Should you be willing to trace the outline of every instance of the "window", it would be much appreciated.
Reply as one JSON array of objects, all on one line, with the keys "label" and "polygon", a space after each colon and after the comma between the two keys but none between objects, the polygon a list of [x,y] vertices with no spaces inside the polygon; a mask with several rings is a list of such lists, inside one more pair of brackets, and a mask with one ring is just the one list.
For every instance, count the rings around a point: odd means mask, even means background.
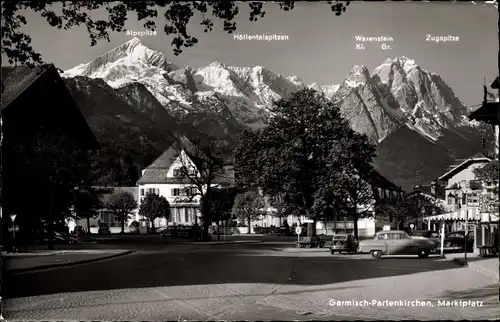
[{"label": "window", "polygon": [[378,238],[376,239],[381,240],[388,240],[389,238],[388,234],[386,233],[378,235]]},{"label": "window", "polygon": [[450,205],[454,205],[455,203],[455,198],[452,196],[448,195],[448,200],[447,198],[448,203],[446,204]]},{"label": "window", "polygon": [[437,233],[433,232],[432,234],[431,232],[430,238],[438,238],[441,236]]},{"label": "window", "polygon": [[174,196],[180,196],[180,189],[178,188],[173,188],[171,191],[171,195]]},{"label": "window", "polygon": [[393,233],[389,235],[390,239],[397,240],[405,239],[405,238],[404,234],[398,233]]},{"label": "window", "polygon": [[173,173],[174,177],[183,176],[186,174],[189,176],[194,176],[196,175],[196,171],[193,169],[187,169],[186,167],[182,167],[180,168],[174,169]]},{"label": "window", "polygon": [[479,202],[479,197],[477,193],[469,193],[467,196],[467,202],[470,204],[478,204]]},{"label": "window", "polygon": [[144,189],[141,188],[140,191],[140,196],[145,196],[145,192]]},{"label": "window", "polygon": [[147,193],[159,195],[159,188],[148,188],[147,191]]}]

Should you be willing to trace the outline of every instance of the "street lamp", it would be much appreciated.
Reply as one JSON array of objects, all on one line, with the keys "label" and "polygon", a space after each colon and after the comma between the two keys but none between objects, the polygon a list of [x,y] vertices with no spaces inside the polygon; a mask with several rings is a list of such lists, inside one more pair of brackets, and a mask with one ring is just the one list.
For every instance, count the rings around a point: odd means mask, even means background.
[{"label": "street lamp", "polygon": [[425,207],[426,206],[423,206],[421,211],[422,215],[422,223],[421,227],[422,225],[422,230],[424,230],[424,220],[426,212]]},{"label": "street lamp", "polygon": [[464,266],[468,266],[467,257],[467,242],[469,230],[468,223],[469,212],[468,205],[467,195],[469,187],[470,182],[466,181],[462,181],[462,182],[458,184],[458,188],[454,190],[462,192],[461,193],[461,200],[462,202],[458,204],[458,208],[461,209],[461,205],[465,205],[465,220],[464,241]]}]

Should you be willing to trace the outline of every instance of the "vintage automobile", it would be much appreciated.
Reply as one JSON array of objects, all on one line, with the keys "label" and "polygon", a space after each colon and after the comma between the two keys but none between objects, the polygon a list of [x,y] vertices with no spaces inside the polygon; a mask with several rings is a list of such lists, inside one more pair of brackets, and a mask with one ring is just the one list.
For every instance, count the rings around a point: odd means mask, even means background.
[{"label": "vintage automobile", "polygon": [[[463,252],[465,245],[465,237],[464,239],[465,231],[455,231],[449,233],[445,235],[444,244],[444,250],[448,252],[459,251]],[[469,233],[467,240],[467,252],[473,252],[474,239],[472,233]]]},{"label": "vintage automobile", "polygon": [[357,252],[358,244],[353,234],[341,233],[335,235],[332,239],[331,245],[330,246],[330,250],[332,255],[336,252],[340,253],[345,252],[349,253],[348,254]]},{"label": "vintage automobile", "polygon": [[435,242],[436,246],[436,247],[440,247],[441,244],[440,233],[435,231],[427,230],[417,230],[410,233],[410,237],[413,238],[426,238]]},{"label": "vintage automobile", "polygon": [[393,231],[380,231],[375,234],[371,240],[364,240],[359,243],[358,252],[361,253],[370,253],[373,257],[377,259],[384,255],[418,255],[419,258],[426,258],[436,247],[435,242],[425,238],[412,238],[404,231],[395,230]]}]

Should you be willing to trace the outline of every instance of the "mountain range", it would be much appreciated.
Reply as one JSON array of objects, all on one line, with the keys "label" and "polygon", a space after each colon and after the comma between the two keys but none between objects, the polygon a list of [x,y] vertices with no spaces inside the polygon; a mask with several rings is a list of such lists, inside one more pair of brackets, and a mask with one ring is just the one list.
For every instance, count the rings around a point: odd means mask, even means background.
[{"label": "mountain range", "polygon": [[[266,126],[275,101],[289,96],[300,89],[311,88],[320,92],[339,106],[344,117],[349,119],[354,130],[367,135],[378,147],[378,155],[374,163],[376,168],[390,180],[408,190],[419,180],[429,180],[436,177],[456,158],[462,158],[481,151],[481,136],[491,137],[491,130],[485,126],[468,121],[467,116],[472,110],[465,106],[440,76],[422,69],[414,60],[404,57],[388,59],[370,72],[366,66],[355,66],[342,82],[330,85],[306,84],[297,76],[283,76],[262,66],[238,67],[216,62],[202,68],[178,67],[160,52],[148,48],[136,37],[93,60],[65,71],[61,75],[80,106],[85,117],[101,142],[118,144],[122,142],[134,150],[138,168],[145,167],[154,154],[160,154],[172,141],[176,134],[191,136],[213,135],[231,144],[235,144],[235,137],[245,127],[258,128]],[[423,179],[415,177],[418,170]],[[148,157],[144,159],[146,146]]]}]

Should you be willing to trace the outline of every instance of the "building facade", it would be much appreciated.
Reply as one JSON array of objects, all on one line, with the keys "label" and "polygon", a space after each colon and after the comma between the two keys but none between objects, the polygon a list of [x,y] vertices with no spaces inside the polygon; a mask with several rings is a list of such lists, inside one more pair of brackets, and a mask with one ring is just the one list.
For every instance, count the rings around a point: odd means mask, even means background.
[{"label": "building facade", "polygon": [[[70,231],[73,231],[75,226],[80,226],[84,227],[93,234],[97,234],[100,225],[108,226],[113,234],[121,232],[121,221],[117,220],[112,212],[104,207],[98,211],[97,217],[89,219],[90,227],[87,227],[87,219],[76,219],[78,220],[68,219],[67,224]],[[137,187],[110,187],[105,189],[110,189],[110,192],[102,195],[101,198],[103,205],[106,205],[110,198],[114,193],[126,192],[134,196],[134,198],[138,204]],[[132,225],[133,221],[139,222],[140,218],[138,212],[138,207],[131,212],[129,217],[125,224],[125,233],[134,232],[137,228]]]},{"label": "building facade", "polygon": [[[142,171],[141,177],[137,183],[136,192],[138,196],[139,208],[147,193],[153,193],[166,198],[170,205],[170,218],[157,218],[155,221],[155,227],[164,227],[170,225],[191,225],[198,222],[201,216],[200,203],[201,196],[200,187],[204,194],[208,188],[207,184],[199,185],[199,183],[204,183],[200,179],[202,175],[203,159],[207,157],[191,142],[185,137],[181,137],[175,142],[150,165]],[[232,184],[232,168],[227,165],[224,169],[224,173],[218,176],[211,185],[211,188],[218,188],[228,186]]]},{"label": "building facade", "polygon": [[479,181],[474,173],[475,169],[482,167],[491,161],[490,159],[482,156],[476,156],[471,158],[459,160],[448,167],[446,172],[438,179],[446,182],[445,203],[446,213],[434,216],[430,216],[426,218],[429,224],[430,230],[440,230],[443,224],[445,233],[466,230],[473,234],[474,238],[474,248],[477,252],[477,247],[483,245],[493,243],[493,237],[498,228],[498,213],[488,209],[484,204],[485,196],[492,195],[492,184]]},{"label": "building facade", "polygon": [[[369,184],[372,191],[373,201],[368,205],[358,205],[358,212],[373,211],[375,215],[370,218],[362,218],[358,220],[358,237],[371,237],[378,231],[392,226],[384,212],[375,206],[381,203],[399,198],[403,198],[404,194],[403,190],[388,180],[376,171],[373,171]],[[327,217],[316,222],[316,234],[332,235],[343,232],[354,233],[354,223],[351,218],[344,216],[337,216],[334,218]],[[254,220],[253,225],[261,227],[268,227],[272,226],[279,227],[286,220],[289,225],[297,224],[299,225],[305,222],[308,218],[305,216],[300,216],[290,215],[284,218],[278,218],[272,213],[276,213],[276,209],[268,205],[265,215],[259,220]]]}]

